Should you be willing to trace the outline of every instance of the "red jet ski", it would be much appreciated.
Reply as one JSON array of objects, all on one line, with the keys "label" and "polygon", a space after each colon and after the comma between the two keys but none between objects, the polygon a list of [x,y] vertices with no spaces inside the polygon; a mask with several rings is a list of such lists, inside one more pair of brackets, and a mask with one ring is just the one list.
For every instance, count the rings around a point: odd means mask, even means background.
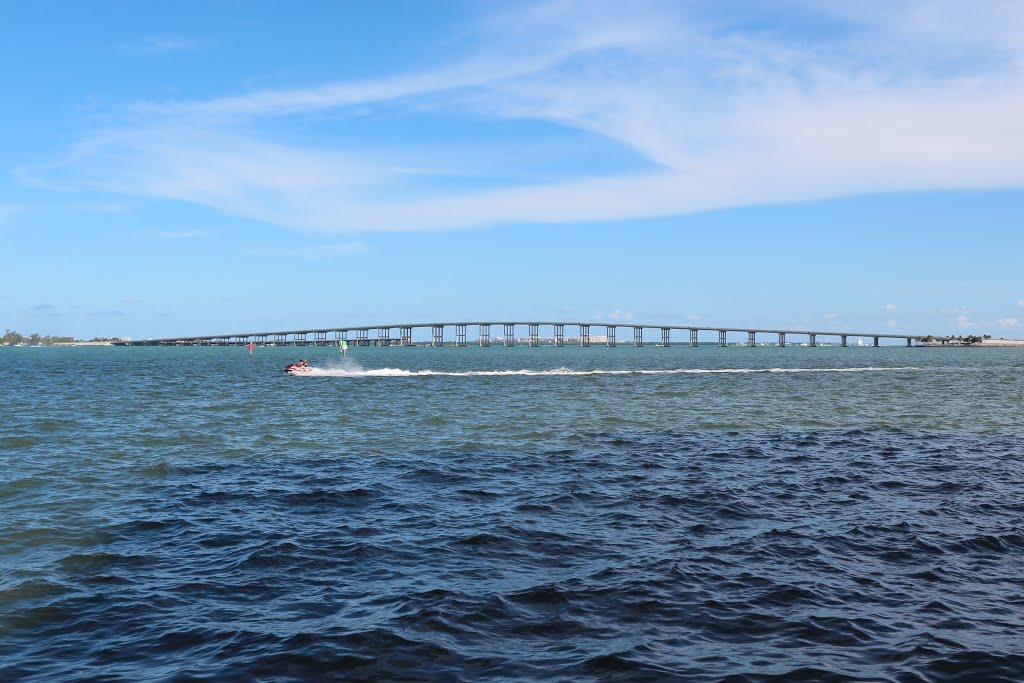
[{"label": "red jet ski", "polygon": [[299,362],[290,364],[284,368],[284,371],[289,374],[299,374],[312,372],[312,368],[308,365],[306,361],[299,361]]}]

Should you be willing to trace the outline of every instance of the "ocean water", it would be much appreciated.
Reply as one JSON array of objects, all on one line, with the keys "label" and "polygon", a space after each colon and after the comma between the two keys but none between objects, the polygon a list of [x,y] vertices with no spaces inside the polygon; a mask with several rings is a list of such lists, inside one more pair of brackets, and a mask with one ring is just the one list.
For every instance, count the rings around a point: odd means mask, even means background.
[{"label": "ocean water", "polygon": [[[603,347],[588,348],[357,348],[344,360],[330,348],[230,348],[0,348],[0,681],[304,681],[308,680],[713,681],[1023,681],[1024,666],[1024,353],[1014,349]],[[281,368],[302,356],[318,369],[308,377],[285,376]]]}]

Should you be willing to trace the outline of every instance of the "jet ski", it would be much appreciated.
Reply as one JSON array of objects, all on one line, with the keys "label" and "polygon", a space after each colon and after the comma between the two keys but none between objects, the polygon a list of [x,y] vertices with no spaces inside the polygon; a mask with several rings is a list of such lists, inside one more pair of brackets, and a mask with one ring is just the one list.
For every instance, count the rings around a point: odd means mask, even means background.
[{"label": "jet ski", "polygon": [[298,361],[300,362],[293,363],[285,367],[284,371],[289,374],[300,374],[312,372],[312,368],[304,361]]}]

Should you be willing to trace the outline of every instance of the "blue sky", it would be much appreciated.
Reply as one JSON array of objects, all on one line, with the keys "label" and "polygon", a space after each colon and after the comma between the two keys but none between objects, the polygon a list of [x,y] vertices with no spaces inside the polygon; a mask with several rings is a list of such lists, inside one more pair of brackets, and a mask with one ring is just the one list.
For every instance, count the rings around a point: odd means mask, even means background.
[{"label": "blue sky", "polygon": [[47,334],[144,337],[452,319],[552,319],[1024,336],[1024,5],[1018,2],[849,2],[810,0],[768,3],[671,2],[321,2],[297,6],[266,2],[82,2],[0,3],[0,327]]}]

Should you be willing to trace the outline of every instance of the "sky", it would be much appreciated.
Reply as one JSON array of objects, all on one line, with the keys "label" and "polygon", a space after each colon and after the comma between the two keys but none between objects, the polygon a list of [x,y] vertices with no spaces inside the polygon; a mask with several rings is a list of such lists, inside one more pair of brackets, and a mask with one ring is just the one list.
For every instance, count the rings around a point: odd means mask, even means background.
[{"label": "sky", "polygon": [[453,320],[554,320],[1024,337],[1024,2],[781,0],[774,2],[552,0],[548,2],[271,2],[228,0],[162,2],[0,2],[0,328],[82,338],[117,336],[139,338]]}]

